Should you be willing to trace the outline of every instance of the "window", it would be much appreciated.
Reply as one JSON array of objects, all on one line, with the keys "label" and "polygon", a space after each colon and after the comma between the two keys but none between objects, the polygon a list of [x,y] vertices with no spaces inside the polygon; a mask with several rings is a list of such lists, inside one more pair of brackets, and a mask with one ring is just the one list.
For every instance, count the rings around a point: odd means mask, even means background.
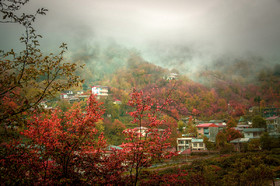
[{"label": "window", "polygon": [[193,146],[196,147],[197,147],[197,143],[193,143]]},{"label": "window", "polygon": [[185,141],[181,140],[180,139],[179,144],[184,144],[184,142]]},{"label": "window", "polygon": [[203,143],[199,143],[199,147],[203,147]]}]

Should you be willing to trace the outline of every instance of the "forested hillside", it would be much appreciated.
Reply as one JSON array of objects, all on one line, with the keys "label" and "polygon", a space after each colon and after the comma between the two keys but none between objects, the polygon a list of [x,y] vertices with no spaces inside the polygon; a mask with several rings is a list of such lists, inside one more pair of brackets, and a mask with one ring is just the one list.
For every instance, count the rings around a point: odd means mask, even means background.
[{"label": "forested hillside", "polygon": [[[238,60],[232,63],[220,62],[215,65],[219,66],[215,70],[211,69],[203,69],[191,75],[186,75],[178,69],[166,69],[151,63],[142,58],[140,53],[128,52],[120,57],[122,53],[114,54],[118,57],[110,57],[117,60],[110,60],[105,58],[100,61],[101,68],[91,69],[92,65],[95,66],[95,59],[91,58],[87,59],[87,65],[81,73],[88,85],[103,85],[109,87],[112,99],[118,99],[126,104],[127,96],[135,87],[138,90],[142,90],[153,98],[162,101],[169,95],[173,101],[170,108],[174,117],[178,119],[191,115],[194,115],[201,119],[223,119],[232,116],[236,117],[244,115],[250,107],[255,106],[268,107],[280,107],[279,94],[280,90],[280,70],[279,65],[261,65],[264,61],[257,61],[258,59],[243,60]],[[168,79],[172,74],[176,74],[176,78]],[[255,63],[259,64],[263,68],[257,67]],[[108,54],[104,53],[101,57]],[[90,76],[85,74],[92,74]],[[100,74],[103,74],[101,78]]]}]

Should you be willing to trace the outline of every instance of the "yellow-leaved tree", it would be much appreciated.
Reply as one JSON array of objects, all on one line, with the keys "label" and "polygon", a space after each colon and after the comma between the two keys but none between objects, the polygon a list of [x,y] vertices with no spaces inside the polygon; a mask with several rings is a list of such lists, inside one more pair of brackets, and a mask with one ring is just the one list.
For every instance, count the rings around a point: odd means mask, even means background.
[{"label": "yellow-leaved tree", "polygon": [[13,48],[8,51],[0,50],[0,114],[1,132],[7,135],[7,131],[22,125],[24,124],[24,118],[28,117],[28,113],[38,106],[42,100],[51,98],[58,92],[69,88],[74,85],[78,85],[82,80],[75,73],[76,70],[83,66],[78,66],[77,64],[65,62],[63,56],[67,49],[65,42],[60,47],[60,52],[56,55],[52,53],[48,55],[44,55],[40,48],[39,40],[42,36],[36,33],[33,25],[38,15],[45,15],[48,10],[44,8],[40,8],[33,14],[29,14],[21,13],[21,8],[29,2],[28,0],[0,0],[0,23],[1,27],[10,24],[20,25],[24,30],[22,37],[20,39],[20,43],[23,47],[23,51],[15,51]]}]

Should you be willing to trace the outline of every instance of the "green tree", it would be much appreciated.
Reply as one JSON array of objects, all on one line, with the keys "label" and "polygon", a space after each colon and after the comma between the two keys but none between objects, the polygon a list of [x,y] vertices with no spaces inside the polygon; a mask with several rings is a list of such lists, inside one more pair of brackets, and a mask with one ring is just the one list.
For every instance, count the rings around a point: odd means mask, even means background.
[{"label": "green tree", "polygon": [[273,139],[271,138],[267,132],[263,133],[263,134],[260,139],[261,147],[263,150],[271,150],[272,148],[273,143]]},{"label": "green tree", "polygon": [[63,100],[59,100],[57,103],[57,106],[64,112],[68,110],[71,106],[71,105],[68,100],[62,99]]},{"label": "green tree", "polygon": [[187,126],[187,133],[190,134],[194,134],[192,135],[197,136],[198,135],[197,128],[194,124],[193,120],[194,119],[190,118],[188,123]]},{"label": "green tree", "polygon": [[269,183],[267,182],[273,180],[273,171],[268,166],[264,164],[264,162],[261,157],[251,156],[244,158],[237,158],[233,164],[232,162],[231,168],[228,172],[228,174],[223,177],[222,183],[225,185],[265,185]]},{"label": "green tree", "polygon": [[227,137],[228,137],[225,131],[221,131],[217,134],[216,139],[216,147],[219,149],[220,153],[225,154],[223,153],[228,153],[232,152],[233,148],[233,145],[227,142]]},{"label": "green tree", "polygon": [[203,138],[203,142],[204,142],[208,151],[213,150],[217,149],[216,148],[214,143],[210,142],[208,138],[205,136]]},{"label": "green tree", "polygon": [[261,144],[261,143],[260,139],[251,139],[249,143],[248,144],[248,150],[251,151],[256,151],[260,150]]},{"label": "green tree", "polygon": [[184,131],[184,126],[185,126],[183,121],[179,120],[181,121],[178,121],[177,125],[180,132],[183,133]]},{"label": "green tree", "polygon": [[108,129],[107,127],[107,131],[105,131],[108,136],[109,142],[109,143],[114,145],[118,145],[122,144],[125,140],[125,136],[124,136],[123,132],[126,128],[126,127],[122,122],[117,119],[115,119],[111,126]]},{"label": "green tree", "polygon": [[254,102],[258,103],[259,109],[260,112],[260,104],[261,100],[260,96],[258,96],[254,98]]},{"label": "green tree", "polygon": [[266,128],[266,123],[265,118],[264,120],[261,116],[257,115],[258,116],[254,116],[252,122],[253,129],[254,128]]},{"label": "green tree", "polygon": [[221,131],[217,134],[216,139],[216,144],[217,148],[220,148],[218,149],[222,148],[227,141],[227,140],[226,136],[224,132]]}]

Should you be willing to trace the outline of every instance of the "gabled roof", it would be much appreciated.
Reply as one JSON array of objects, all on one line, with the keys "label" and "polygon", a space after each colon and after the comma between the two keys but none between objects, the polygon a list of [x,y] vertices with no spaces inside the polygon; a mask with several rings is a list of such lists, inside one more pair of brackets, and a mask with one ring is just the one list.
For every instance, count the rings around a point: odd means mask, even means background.
[{"label": "gabled roof", "polygon": [[215,124],[211,123],[205,123],[197,125],[198,128],[202,128],[213,127],[219,127]]}]

